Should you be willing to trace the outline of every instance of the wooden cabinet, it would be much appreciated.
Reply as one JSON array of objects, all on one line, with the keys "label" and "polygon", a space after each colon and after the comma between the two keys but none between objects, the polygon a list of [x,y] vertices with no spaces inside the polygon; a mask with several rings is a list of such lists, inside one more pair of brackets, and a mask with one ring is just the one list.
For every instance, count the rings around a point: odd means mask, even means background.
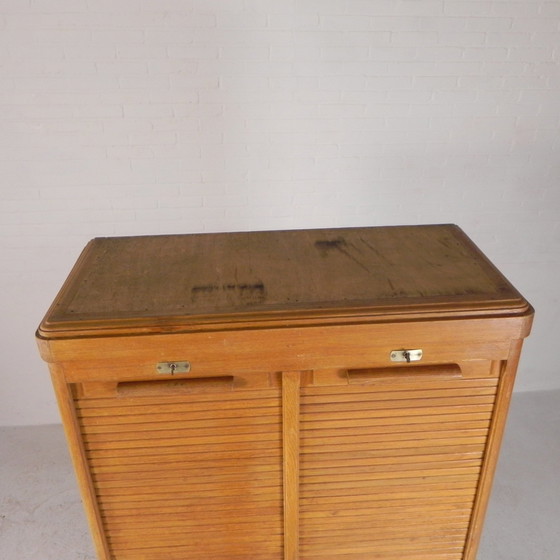
[{"label": "wooden cabinet", "polygon": [[85,506],[100,560],[474,560],[487,504],[522,342],[529,332],[534,311],[523,298],[456,226],[438,225],[95,239],[87,246],[39,328],[37,337],[41,353],[49,365]]}]

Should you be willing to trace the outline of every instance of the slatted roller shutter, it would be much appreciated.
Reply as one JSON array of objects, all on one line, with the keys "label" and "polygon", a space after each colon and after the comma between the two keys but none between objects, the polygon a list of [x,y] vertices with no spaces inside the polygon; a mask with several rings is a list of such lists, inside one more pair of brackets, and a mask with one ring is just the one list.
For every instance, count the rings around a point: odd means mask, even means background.
[{"label": "slatted roller shutter", "polygon": [[77,391],[75,406],[102,520],[112,558],[119,560],[190,560],[204,559],[225,560],[249,559],[278,560],[282,555],[282,485],[281,398],[280,388],[217,390],[208,393],[182,388],[183,394],[173,394],[173,385],[154,395],[150,387],[146,396],[127,387],[127,394],[93,398]]},{"label": "slatted roller shutter", "polygon": [[497,387],[497,377],[489,377],[490,363],[485,376],[470,378],[457,377],[453,368],[422,377],[376,376],[376,372],[359,372],[344,385],[330,385],[317,374],[315,384],[301,388],[301,411],[300,560],[461,560],[479,480]]}]

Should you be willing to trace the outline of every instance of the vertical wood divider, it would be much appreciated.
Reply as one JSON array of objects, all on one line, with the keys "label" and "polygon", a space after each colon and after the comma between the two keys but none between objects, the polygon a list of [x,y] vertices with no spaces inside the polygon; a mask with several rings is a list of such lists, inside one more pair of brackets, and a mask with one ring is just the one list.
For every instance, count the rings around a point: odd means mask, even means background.
[{"label": "vertical wood divider", "polygon": [[284,560],[298,560],[299,556],[299,453],[300,448],[299,444],[300,432],[299,428],[300,412],[300,380],[301,372],[297,371],[282,372],[282,409],[283,431],[283,488],[284,510]]}]

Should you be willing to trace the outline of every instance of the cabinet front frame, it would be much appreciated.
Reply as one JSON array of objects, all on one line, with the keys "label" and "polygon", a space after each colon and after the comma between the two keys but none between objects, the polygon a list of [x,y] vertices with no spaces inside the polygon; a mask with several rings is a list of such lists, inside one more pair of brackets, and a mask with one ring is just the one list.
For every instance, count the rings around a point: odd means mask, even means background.
[{"label": "cabinet front frame", "polygon": [[[201,377],[259,371],[291,372],[286,379],[293,379],[298,373],[318,369],[341,368],[396,367],[390,360],[391,350],[406,348],[421,348],[423,352],[422,364],[449,364],[468,361],[489,360],[501,363],[498,388],[481,475],[464,553],[463,560],[475,560],[504,428],[523,337],[527,334],[529,323],[527,317],[389,323],[371,323],[331,326],[174,334],[159,334],[138,336],[62,339],[39,342],[43,357],[48,360],[59,405],[86,512],[99,559],[112,560],[104,533],[99,510],[73,402],[72,384],[127,382],[164,378],[154,372],[157,362],[173,360],[190,360],[192,368],[189,374],[176,374],[175,378]],[[297,560],[297,536],[293,536],[285,550],[284,560]],[[291,526],[296,527],[296,513],[291,512]],[[292,502],[297,498],[292,493],[288,499]]]}]

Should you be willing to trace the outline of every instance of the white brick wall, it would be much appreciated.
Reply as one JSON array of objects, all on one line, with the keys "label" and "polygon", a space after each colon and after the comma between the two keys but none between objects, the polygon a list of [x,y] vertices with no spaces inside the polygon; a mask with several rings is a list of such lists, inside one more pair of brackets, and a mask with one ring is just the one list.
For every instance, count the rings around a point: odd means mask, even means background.
[{"label": "white brick wall", "polygon": [[94,236],[230,230],[442,222],[458,222],[536,305],[539,317],[523,361],[518,390],[560,387],[553,362],[547,359],[558,327],[560,128],[560,1],[457,0],[0,0],[0,220],[2,268],[0,274],[2,308],[0,424],[55,422],[58,418],[46,373],[33,344],[33,331],[83,245]]}]

